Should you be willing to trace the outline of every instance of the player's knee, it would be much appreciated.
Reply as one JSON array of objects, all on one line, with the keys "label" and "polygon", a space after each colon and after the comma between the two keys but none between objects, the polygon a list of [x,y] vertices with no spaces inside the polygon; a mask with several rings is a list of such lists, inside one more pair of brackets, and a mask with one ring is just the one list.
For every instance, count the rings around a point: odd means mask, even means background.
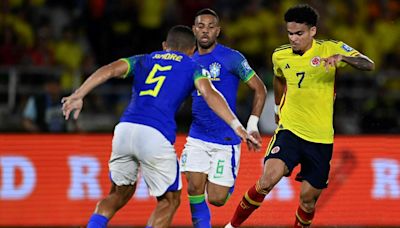
[{"label": "player's knee", "polygon": [[318,194],[314,194],[307,191],[300,193],[300,203],[304,210],[305,208],[306,212],[311,212],[315,210],[315,206],[318,198]]},{"label": "player's knee", "polygon": [[215,206],[219,207],[223,206],[226,202],[226,197],[222,199],[223,198],[210,198],[209,196],[208,201],[209,203]]},{"label": "player's knee", "polygon": [[307,212],[313,212],[315,209],[316,200],[315,200],[312,198],[304,197],[306,198],[300,197],[300,203],[303,209]]},{"label": "player's knee", "polygon": [[272,178],[268,176],[264,177],[262,177],[259,181],[260,188],[265,191],[270,192],[274,186],[275,184],[273,182]]},{"label": "player's knee", "polygon": [[189,195],[191,195],[191,196],[204,194],[204,188],[200,187],[202,186],[197,184],[191,183],[188,184],[188,188],[187,190]]},{"label": "player's knee", "polygon": [[208,197],[208,202],[213,205],[219,207],[225,205],[228,199],[228,196],[224,193],[219,193],[221,194],[216,193],[214,194],[209,194]]},{"label": "player's knee", "polygon": [[158,206],[159,208],[163,208],[168,215],[172,215],[178,208],[180,204],[180,197],[172,196],[170,194],[170,196],[165,199],[167,200],[162,200],[158,202]]}]

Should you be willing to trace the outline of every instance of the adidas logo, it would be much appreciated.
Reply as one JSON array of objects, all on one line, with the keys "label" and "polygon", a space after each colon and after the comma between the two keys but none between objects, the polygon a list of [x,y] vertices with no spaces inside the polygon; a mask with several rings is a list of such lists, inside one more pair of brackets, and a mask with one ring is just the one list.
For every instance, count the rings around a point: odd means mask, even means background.
[{"label": "adidas logo", "polygon": [[289,64],[286,64],[285,69],[290,69],[290,68]]}]

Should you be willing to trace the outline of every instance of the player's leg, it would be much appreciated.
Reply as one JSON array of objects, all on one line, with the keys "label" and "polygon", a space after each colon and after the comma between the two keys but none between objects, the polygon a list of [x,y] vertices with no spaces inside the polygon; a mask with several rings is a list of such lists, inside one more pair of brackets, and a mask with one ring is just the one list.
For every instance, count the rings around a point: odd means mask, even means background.
[{"label": "player's leg", "polygon": [[287,131],[279,131],[273,136],[267,149],[263,171],[262,175],[256,183],[245,193],[234,214],[230,222],[226,227],[239,227],[262,203],[265,197],[280,180],[284,176],[289,176],[294,167],[298,164],[299,158],[297,147],[298,142],[291,132]]},{"label": "player's leg", "polygon": [[259,179],[244,195],[241,201],[237,207],[235,212],[230,222],[226,227],[238,227],[260,206],[264,200],[265,197],[279,181],[285,174],[289,172],[285,164],[282,160],[274,158],[275,159],[269,159],[265,162],[263,174]]},{"label": "player's leg", "polygon": [[176,211],[180,204],[180,200],[181,190],[177,190],[179,191],[168,192],[161,196],[157,197],[157,205],[153,212],[152,213],[148,221],[146,228],[165,228],[170,227],[173,217]]},{"label": "player's leg", "polygon": [[211,148],[210,152],[211,156],[210,170],[208,174],[207,193],[208,202],[213,205],[219,207],[225,205],[231,194],[233,193],[235,181],[238,173],[240,161],[240,157],[241,149],[240,144],[234,145],[223,145],[211,143],[208,143],[210,148]]},{"label": "player's leg", "polygon": [[210,216],[210,211],[207,204],[206,200],[205,191],[205,187],[207,180],[207,175],[203,173],[197,172],[192,172],[186,171],[185,176],[188,184],[187,191],[189,200],[192,219],[192,223],[195,228],[202,227],[211,227]]},{"label": "player's leg", "polygon": [[313,217],[314,217],[316,203],[322,191],[322,189],[317,189],[312,186],[308,181],[303,181],[301,185],[300,196],[300,204],[296,212],[296,215],[294,227],[297,228],[308,227],[311,225]]},{"label": "player's leg", "polygon": [[296,180],[302,181],[300,193],[300,199],[299,206],[296,212],[294,228],[297,228],[310,226],[315,213],[315,209],[316,203],[323,189],[327,187],[330,168],[330,161],[332,157],[333,144],[323,144],[308,142],[303,139],[302,146],[303,150],[302,155],[301,169],[300,173],[296,176]]},{"label": "player's leg", "polygon": [[133,152],[130,150],[130,146],[128,142],[134,139],[126,137],[133,131],[133,127],[126,124],[118,124],[115,128],[112,144],[112,152],[109,164],[110,175],[112,183],[111,189],[109,195],[100,201],[98,203],[94,212],[89,221],[87,226],[88,228],[97,227],[106,227],[108,222],[120,208],[124,206],[134,194],[136,187],[136,181],[138,169],[138,163],[132,159]]},{"label": "player's leg", "polygon": [[[169,227],[173,217],[180,203],[180,196],[182,185],[179,165],[173,145],[157,130],[151,127],[141,125],[138,127],[140,130],[140,135],[137,136],[138,143],[133,144],[133,149],[139,153],[137,157],[140,163],[143,177],[148,186],[150,195],[157,197],[157,205],[147,223],[147,227],[157,228],[162,227]],[[142,143],[147,141],[151,137],[151,143]]]},{"label": "player's leg", "polygon": [[211,227],[210,216],[210,211],[207,204],[205,196],[205,190],[207,179],[207,173],[210,168],[210,164],[211,156],[207,152],[207,145],[204,141],[188,137],[181,158],[181,171],[184,172],[188,185],[188,189],[187,189],[192,219],[192,223],[195,228],[204,228]]},{"label": "player's leg", "polygon": [[97,203],[96,208],[88,223],[87,228],[99,228],[106,227],[108,222],[120,208],[121,208],[130,200],[134,193],[136,187],[136,183],[133,185],[116,186],[113,182],[111,188],[109,195]]}]

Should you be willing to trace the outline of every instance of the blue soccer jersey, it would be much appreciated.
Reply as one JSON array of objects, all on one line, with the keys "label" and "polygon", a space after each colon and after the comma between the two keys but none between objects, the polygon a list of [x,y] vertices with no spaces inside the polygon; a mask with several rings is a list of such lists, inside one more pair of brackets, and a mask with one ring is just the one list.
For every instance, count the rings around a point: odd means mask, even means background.
[{"label": "blue soccer jersey", "polygon": [[[236,113],[236,109],[237,93],[240,80],[247,83],[255,74],[254,70],[249,65],[244,56],[239,52],[219,44],[218,43],[211,53],[200,55],[198,52],[192,57],[210,72],[210,79],[217,90],[221,92],[232,110]],[[194,91],[192,95],[193,99],[192,110],[193,121],[190,129],[189,136],[209,142],[227,145],[234,145],[240,143],[240,139],[231,128],[228,124],[227,124],[209,108],[206,102],[198,91]]]},{"label": "blue soccer jersey", "polygon": [[205,77],[202,72],[201,66],[186,55],[179,52],[171,52],[162,51],[144,55],[139,55],[128,58],[122,59],[128,63],[129,68],[125,75],[126,77],[133,76],[133,80],[132,97],[130,103],[123,114],[120,120],[122,122],[128,122],[141,124],[153,127],[158,130],[173,144],[176,137],[176,129],[175,114],[182,103],[195,89],[195,80]]}]

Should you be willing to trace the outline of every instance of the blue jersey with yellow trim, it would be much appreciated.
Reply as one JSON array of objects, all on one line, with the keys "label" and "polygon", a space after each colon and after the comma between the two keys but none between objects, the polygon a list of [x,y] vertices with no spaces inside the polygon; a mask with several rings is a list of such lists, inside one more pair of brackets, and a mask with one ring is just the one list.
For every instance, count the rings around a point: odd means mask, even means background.
[{"label": "blue jersey with yellow trim", "polygon": [[[222,45],[217,44],[213,51],[207,54],[200,55],[197,51],[194,55],[193,58],[209,71],[211,80],[216,89],[222,93],[233,112],[236,112],[236,107],[237,93],[240,79],[245,82],[251,79],[255,73],[248,63],[244,56],[239,52]],[[228,124],[227,124],[209,108],[206,102],[198,91],[194,91],[192,94],[193,99],[192,112],[193,121],[188,136],[209,142],[227,145],[234,145],[240,143],[240,139],[231,128]]]},{"label": "blue jersey with yellow trim", "polygon": [[133,76],[133,84],[131,101],[120,119],[121,122],[128,122],[141,124],[153,127],[158,130],[173,144],[176,137],[176,127],[175,114],[182,103],[195,89],[195,81],[206,76],[203,76],[203,68],[189,57],[183,53],[171,51],[172,52],[160,51],[145,55],[137,55],[129,58],[121,59],[128,63],[129,68],[125,76]]}]

